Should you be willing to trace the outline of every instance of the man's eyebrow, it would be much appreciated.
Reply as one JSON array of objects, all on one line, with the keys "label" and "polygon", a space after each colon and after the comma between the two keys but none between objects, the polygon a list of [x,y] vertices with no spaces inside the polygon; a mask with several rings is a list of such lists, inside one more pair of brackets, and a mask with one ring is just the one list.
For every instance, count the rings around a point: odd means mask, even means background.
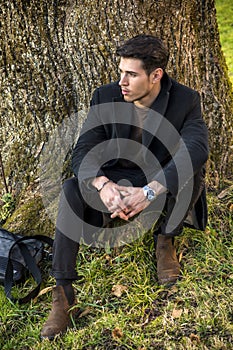
[{"label": "man's eyebrow", "polygon": [[[133,74],[138,75],[138,72],[132,71],[126,71],[128,70],[124,71],[129,74]],[[120,67],[119,70],[120,72],[124,72],[123,71]]]}]

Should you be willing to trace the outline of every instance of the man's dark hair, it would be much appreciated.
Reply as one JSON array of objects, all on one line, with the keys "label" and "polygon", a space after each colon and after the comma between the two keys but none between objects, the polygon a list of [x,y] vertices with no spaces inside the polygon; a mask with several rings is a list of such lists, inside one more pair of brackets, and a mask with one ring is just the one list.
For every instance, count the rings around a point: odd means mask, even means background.
[{"label": "man's dark hair", "polygon": [[157,37],[150,35],[142,34],[134,37],[128,40],[117,48],[116,53],[119,56],[125,58],[133,58],[140,59],[143,64],[143,69],[147,72],[148,76],[153,70],[157,68],[161,68],[165,70],[167,65],[169,54],[168,50],[161,40]]}]

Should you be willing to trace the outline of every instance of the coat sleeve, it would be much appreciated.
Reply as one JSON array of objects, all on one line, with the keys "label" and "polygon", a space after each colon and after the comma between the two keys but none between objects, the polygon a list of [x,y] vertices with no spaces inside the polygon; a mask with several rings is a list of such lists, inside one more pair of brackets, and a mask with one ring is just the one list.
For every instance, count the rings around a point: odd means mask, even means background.
[{"label": "coat sleeve", "polygon": [[[165,185],[173,196],[177,196],[193,179],[195,174],[200,170],[207,160],[208,156],[208,133],[206,125],[202,117],[201,113],[200,96],[196,91],[192,91],[192,97],[191,101],[188,105],[184,122],[179,132],[180,135],[176,149],[170,160],[153,179]],[[166,185],[164,182],[165,179]]]}]

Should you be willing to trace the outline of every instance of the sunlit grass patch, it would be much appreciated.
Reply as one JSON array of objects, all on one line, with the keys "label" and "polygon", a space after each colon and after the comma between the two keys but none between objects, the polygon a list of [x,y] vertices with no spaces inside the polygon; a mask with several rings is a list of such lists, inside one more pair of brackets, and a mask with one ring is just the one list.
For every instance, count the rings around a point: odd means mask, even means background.
[{"label": "sunlit grass patch", "polygon": [[229,76],[231,80],[232,84],[233,82],[233,2],[230,0],[216,0],[215,3],[216,3],[217,15],[218,23],[220,34],[220,39],[222,46],[223,51],[226,58],[226,60],[229,72]]}]

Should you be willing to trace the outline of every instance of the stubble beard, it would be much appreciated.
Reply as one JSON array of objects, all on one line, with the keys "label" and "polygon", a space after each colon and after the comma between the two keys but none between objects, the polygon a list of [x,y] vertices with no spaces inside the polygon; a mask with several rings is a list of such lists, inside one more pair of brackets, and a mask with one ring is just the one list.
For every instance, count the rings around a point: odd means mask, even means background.
[{"label": "stubble beard", "polygon": [[148,95],[148,92],[147,92],[143,94],[139,96],[138,96],[135,98],[131,97],[126,95],[125,97],[124,95],[124,100],[127,102],[135,103],[135,102],[139,101],[139,102],[145,97]]}]

